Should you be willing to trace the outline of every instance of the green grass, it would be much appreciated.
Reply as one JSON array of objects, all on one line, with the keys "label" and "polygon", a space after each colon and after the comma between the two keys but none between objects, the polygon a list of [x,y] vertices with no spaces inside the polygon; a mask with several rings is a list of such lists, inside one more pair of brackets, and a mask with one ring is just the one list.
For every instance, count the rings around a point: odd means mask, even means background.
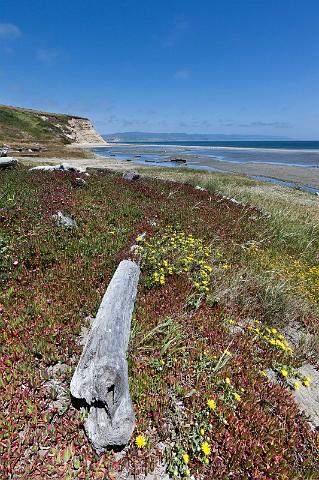
[{"label": "green grass", "polygon": [[[31,111],[26,109],[17,109],[0,105],[0,142],[4,142],[8,143],[15,142],[21,143],[26,142],[38,142],[64,144],[68,144],[69,140],[65,134],[65,129],[67,125],[68,116],[56,114],[44,114],[40,112]],[[42,118],[44,115],[48,118]]]},{"label": "green grass", "polygon": [[[309,307],[304,305],[310,300],[311,305],[310,309],[318,314],[319,294],[319,198],[314,195],[289,188],[255,181],[241,176],[216,173],[201,172],[182,169],[144,169],[158,178],[180,180],[194,186],[202,186],[212,193],[233,198],[245,205],[250,209],[252,217],[260,211],[268,217],[260,226],[258,235],[251,239],[255,250],[248,245],[241,251],[247,276],[251,279],[255,278],[264,279],[265,293],[269,298],[269,290],[267,284],[283,285],[278,289],[285,292],[285,298],[293,297],[296,291],[303,294],[300,298],[300,308],[295,309],[299,316],[301,310],[305,311],[302,316],[306,322],[312,317],[309,313]],[[318,323],[313,322],[314,331],[318,335]],[[236,278],[234,278],[233,290],[235,291]],[[251,271],[251,275],[247,274],[247,269]],[[295,299],[291,303],[297,305]],[[257,212],[250,208],[255,207]]]},{"label": "green grass", "polygon": [[289,188],[252,180],[248,178],[229,174],[201,172],[183,169],[147,169],[148,172],[158,178],[169,179],[174,179],[207,188],[210,192],[231,197],[250,206],[254,206],[271,215],[267,228],[263,233],[266,242],[270,237],[275,242],[274,248],[300,256],[310,262],[316,258],[319,247],[319,198],[311,194]]},{"label": "green grass", "polygon": [[[287,323],[311,318],[310,329],[318,322],[315,303],[294,285],[294,280],[284,283],[278,273],[269,271],[262,266],[280,244],[285,258],[306,250],[301,241],[293,248],[283,238],[285,224],[279,230],[255,209],[237,206],[213,193],[214,185],[209,193],[195,190],[191,185],[168,183],[150,179],[128,182],[111,173],[91,173],[86,188],[74,188],[74,174],[63,172],[31,172],[22,167],[3,173],[0,178],[0,316],[1,374],[0,391],[3,407],[0,419],[0,478],[49,478],[110,479],[116,471],[127,466],[131,473],[150,472],[163,454],[172,475],[177,470],[177,478],[187,478],[187,468],[182,456],[187,453],[190,459],[188,467],[196,477],[211,479],[218,473],[220,479],[275,478],[286,480],[315,478],[318,456],[318,435],[311,431],[304,417],[298,412],[291,395],[292,372],[288,379],[280,378],[280,370],[286,368],[290,373],[304,361],[299,351],[293,354],[267,342],[244,326],[258,318],[266,329],[282,318]],[[130,248],[142,232],[147,232],[146,242],[156,246],[155,262],[144,246],[141,278],[132,327],[129,357],[129,372],[132,398],[136,415],[136,430],[122,460],[117,463],[111,451],[97,458],[82,432],[84,413],[73,409],[69,397],[61,410],[54,406],[56,392],[46,386],[50,373],[49,367],[59,361],[70,367],[57,378],[68,392],[70,379],[81,352],[78,342],[78,335],[88,316],[94,316],[111,277],[121,259],[131,257]],[[198,271],[201,258],[190,260],[188,272],[182,268],[185,257],[197,256],[180,242],[177,248],[168,248],[162,237],[170,224],[172,235],[175,230],[200,240],[210,254],[205,258],[212,269],[209,278],[209,293],[198,302],[189,301],[195,296],[198,300]],[[70,214],[76,219],[78,229],[70,231],[58,228],[51,216],[59,210]],[[255,188],[258,184],[238,178],[227,177],[234,184],[227,186],[227,181],[219,177],[217,190]],[[272,384],[260,373],[267,368],[276,368],[278,384]],[[149,281],[149,276],[163,267],[165,279],[158,285]],[[133,440],[138,433],[148,440],[145,449],[138,449]],[[263,247],[258,258],[247,246],[261,243]],[[311,233],[300,219],[300,227],[310,241]],[[209,456],[201,448],[205,441],[212,447]],[[217,408],[208,407],[207,400],[214,400]],[[200,178],[193,175],[192,183],[199,184]],[[281,212],[287,226],[293,223]],[[234,327],[241,328],[237,336],[232,332]],[[190,239],[189,244],[200,245]]]}]

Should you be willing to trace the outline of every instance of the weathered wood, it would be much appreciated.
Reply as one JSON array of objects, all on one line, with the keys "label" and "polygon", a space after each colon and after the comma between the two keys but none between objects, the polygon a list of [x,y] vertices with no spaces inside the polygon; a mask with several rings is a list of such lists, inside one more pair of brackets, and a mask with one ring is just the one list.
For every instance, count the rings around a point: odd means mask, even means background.
[{"label": "weathered wood", "polygon": [[0,160],[0,168],[11,168],[17,165],[18,162],[17,159],[16,159],[12,157],[1,157]]},{"label": "weathered wood", "polygon": [[129,391],[128,378],[128,369],[126,356],[130,334],[131,318],[133,311],[140,271],[139,266],[132,261],[124,260],[119,265],[107,289],[91,329],[90,334],[71,382],[71,393],[73,397],[84,400],[89,407],[89,413],[84,426],[87,434],[95,449],[99,453],[109,446],[124,445],[128,442],[134,429],[135,417]]},{"label": "weathered wood", "polygon": [[41,165],[30,168],[30,171],[64,171],[81,173],[85,173],[86,168],[83,168],[65,163],[58,165]]}]

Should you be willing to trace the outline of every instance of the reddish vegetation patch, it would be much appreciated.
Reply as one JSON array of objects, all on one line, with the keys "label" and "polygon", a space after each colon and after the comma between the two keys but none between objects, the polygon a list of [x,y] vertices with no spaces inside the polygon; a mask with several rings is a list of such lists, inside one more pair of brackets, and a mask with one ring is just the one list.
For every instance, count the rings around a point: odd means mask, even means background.
[{"label": "reddish vegetation patch", "polygon": [[[137,418],[137,432],[146,436],[148,443],[144,449],[138,450],[133,439],[123,460],[117,463],[112,453],[96,456],[83,434],[81,413],[71,406],[68,388],[72,372],[81,352],[76,339],[87,315],[94,316],[105,289],[119,260],[128,256],[137,235],[144,232],[150,237],[169,224],[197,236],[220,250],[231,259],[232,268],[236,269],[240,261],[239,244],[258,237],[263,218],[251,219],[251,211],[185,185],[146,180],[128,182],[109,174],[93,175],[87,178],[87,188],[74,188],[72,181],[74,174],[29,172],[23,169],[5,173],[0,180],[0,188],[4,193],[0,201],[0,232],[1,244],[0,277],[1,375],[0,392],[3,404],[0,426],[1,478],[42,479],[47,478],[112,479],[114,471],[128,466],[129,472],[150,471],[163,454],[159,452],[159,440],[167,447],[166,458],[170,458],[169,447],[178,443],[189,455],[189,470],[202,478],[230,478],[236,479],[315,478],[317,455],[316,438],[297,411],[290,394],[281,386],[272,386],[259,372],[278,358],[280,354],[254,341],[248,333],[236,336],[231,333],[223,307],[219,305],[209,307],[205,302],[195,311],[185,305],[192,288],[186,276],[172,276],[162,287],[148,290],[141,285],[133,328],[129,362],[132,395]],[[190,449],[196,423],[201,422],[210,397],[216,401],[216,412],[211,413],[210,447],[209,464],[202,463]],[[78,225],[77,230],[63,230],[55,224],[51,216],[59,210],[74,216]],[[226,376],[242,401],[224,400]],[[231,356],[223,368],[213,372],[216,363],[225,349],[229,349]],[[65,368],[53,375],[49,367],[61,362]],[[152,329],[166,322],[166,326],[147,337]],[[59,404],[61,389],[65,389],[65,399]]]}]

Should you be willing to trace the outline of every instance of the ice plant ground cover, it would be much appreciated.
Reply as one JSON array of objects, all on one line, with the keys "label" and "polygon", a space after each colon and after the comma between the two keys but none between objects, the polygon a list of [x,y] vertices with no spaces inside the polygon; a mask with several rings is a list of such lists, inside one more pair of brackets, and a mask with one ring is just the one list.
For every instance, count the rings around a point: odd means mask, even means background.
[{"label": "ice plant ground cover", "polygon": [[[75,174],[59,172],[30,172],[22,168],[3,173],[0,180],[0,301],[1,357],[0,477],[26,479],[116,479],[117,472],[128,471],[132,474],[151,472],[159,462],[165,463],[171,478],[225,479],[318,479],[318,433],[313,432],[293,401],[291,393],[296,388],[311,388],[311,379],[298,375],[298,367],[304,362],[304,352],[293,348],[281,330],[291,318],[315,334],[318,330],[317,306],[312,297],[288,282],[284,289],[280,277],[266,274],[260,281],[260,265],[251,251],[251,244],[261,245],[265,251],[283,242],[268,218],[263,217],[257,209],[239,206],[212,193],[196,190],[193,186],[147,179],[129,182],[113,174],[90,174],[85,188],[74,187]],[[87,316],[94,316],[109,281],[119,261],[132,255],[129,248],[137,241],[142,268],[141,283],[133,320],[129,354],[130,386],[137,419],[136,429],[130,444],[120,456],[110,452],[98,457],[87,442],[82,428],[85,412],[72,407],[68,392],[68,385],[81,351],[78,336]],[[51,218],[58,210],[75,217],[78,229],[64,230]],[[277,382],[270,382],[266,373],[271,368],[277,377]],[[291,246],[282,255],[294,256]],[[300,246],[295,250],[296,260],[300,257]],[[305,254],[302,261],[310,263]],[[264,239],[268,230],[273,234]]]}]

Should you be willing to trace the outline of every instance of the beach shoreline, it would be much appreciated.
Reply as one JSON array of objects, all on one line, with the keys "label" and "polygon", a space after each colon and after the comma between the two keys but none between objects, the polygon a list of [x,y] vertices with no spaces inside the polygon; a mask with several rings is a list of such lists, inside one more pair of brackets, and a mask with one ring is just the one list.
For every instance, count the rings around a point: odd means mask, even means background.
[{"label": "beach shoreline", "polygon": [[[208,150],[224,150],[253,151],[272,152],[285,153],[289,152],[306,153],[319,153],[319,149],[293,149],[283,148],[249,147],[228,146],[194,145],[168,144],[160,143],[140,143],[134,142],[130,143],[120,142],[114,142],[112,143],[108,143],[105,145],[97,145],[100,147],[132,147],[136,146],[141,147],[160,147],[181,149],[182,150],[186,148],[197,150],[200,150],[204,148]],[[87,148],[86,144],[77,144],[78,147],[83,148]]]},{"label": "beach shoreline", "polygon": [[[205,162],[205,158],[193,156],[190,160],[194,163],[188,166],[179,165],[180,168],[200,170],[210,172],[234,174],[251,177],[267,177],[275,180],[292,183],[302,187],[310,187],[319,190],[319,169],[311,167],[301,167],[278,164],[258,163],[237,163],[211,158]],[[171,162],[166,162],[166,165],[159,165],[154,162],[147,163],[136,160],[124,161],[126,160],[118,160],[114,157],[99,154],[91,151],[92,146],[86,144],[81,147],[86,150],[92,155],[87,158],[64,158],[61,156],[52,158],[46,157],[38,157],[33,159],[21,157],[19,160],[23,163],[31,164],[52,164],[67,163],[84,168],[98,168],[115,171],[123,171],[137,169],[143,169],[145,172],[148,168],[177,167]],[[195,163],[200,159],[200,165]],[[258,181],[265,181],[263,178]]]}]

